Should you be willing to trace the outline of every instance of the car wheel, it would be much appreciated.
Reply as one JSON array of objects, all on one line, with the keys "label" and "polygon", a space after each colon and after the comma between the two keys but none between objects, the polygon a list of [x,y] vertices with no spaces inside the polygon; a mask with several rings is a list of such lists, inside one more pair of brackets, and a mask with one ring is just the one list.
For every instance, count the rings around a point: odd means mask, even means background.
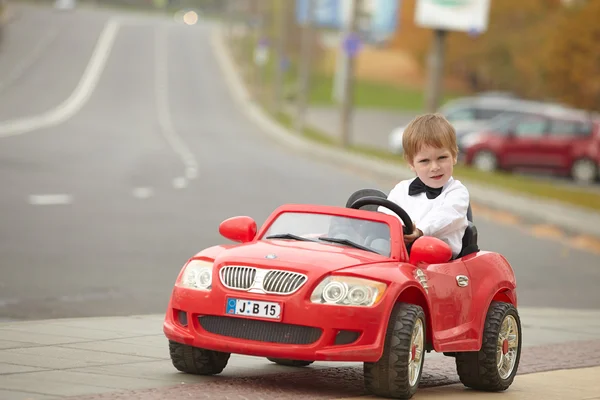
[{"label": "car wheel", "polygon": [[426,333],[426,321],[423,309],[419,306],[398,302],[392,311],[388,325],[382,357],[375,363],[364,363],[364,374],[365,388],[368,393],[383,397],[402,399],[409,399],[416,393],[421,377],[425,353]]},{"label": "car wheel", "polygon": [[571,174],[574,180],[581,183],[593,183],[598,177],[598,168],[593,160],[587,159],[579,159],[574,162],[571,169]]},{"label": "car wheel", "polygon": [[517,372],[520,359],[521,347],[521,325],[519,316],[515,307],[509,303],[493,302],[488,311],[483,334],[481,351],[475,352],[468,352],[456,353],[456,364],[458,374],[463,385],[478,390],[494,392],[506,390],[512,383]]},{"label": "car wheel", "polygon": [[491,152],[486,150],[487,151],[480,151],[476,153],[473,157],[472,164],[479,170],[486,172],[492,172],[496,170],[498,166],[498,162],[497,158],[495,154]]},{"label": "car wheel", "polygon": [[226,353],[198,348],[171,341],[169,341],[170,356],[173,364],[176,369],[182,372],[199,375],[212,375],[221,373],[227,364],[230,357],[230,353]]},{"label": "car wheel", "polygon": [[297,360],[286,359],[276,358],[266,358],[270,361],[279,365],[285,366],[298,367],[302,367],[307,366],[313,363],[313,361]]}]

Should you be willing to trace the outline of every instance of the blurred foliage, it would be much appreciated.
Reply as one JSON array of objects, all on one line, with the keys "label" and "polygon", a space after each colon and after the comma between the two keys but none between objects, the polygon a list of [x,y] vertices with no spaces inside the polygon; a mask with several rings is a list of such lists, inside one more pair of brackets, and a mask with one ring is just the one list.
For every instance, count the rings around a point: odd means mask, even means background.
[{"label": "blurred foliage", "polygon": [[[498,90],[511,91],[523,97],[543,100],[558,99],[574,106],[600,110],[598,98],[600,91],[600,26],[597,21],[600,14],[600,1],[594,0],[565,2],[560,0],[491,0],[488,30],[480,35],[471,35],[465,32],[449,32],[446,53],[446,78],[459,80],[472,91]],[[432,30],[415,26],[414,19],[416,0],[402,0],[398,31],[389,46],[411,52],[424,68],[433,37]]]},{"label": "blurred foliage", "polygon": [[592,0],[576,6],[564,13],[557,22],[545,48],[545,78],[548,88],[556,97],[565,102],[589,110],[600,110],[600,1]]}]

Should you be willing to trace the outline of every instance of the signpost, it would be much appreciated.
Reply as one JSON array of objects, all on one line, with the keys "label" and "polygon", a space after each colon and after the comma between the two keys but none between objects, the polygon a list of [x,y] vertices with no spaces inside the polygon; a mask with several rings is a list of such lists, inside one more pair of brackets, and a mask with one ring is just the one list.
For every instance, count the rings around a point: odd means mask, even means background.
[{"label": "signpost", "polygon": [[[354,60],[361,48],[364,41],[384,41],[394,34],[397,28],[398,12],[401,0],[296,0],[296,19],[298,23],[305,26],[310,22],[317,27],[333,29],[340,31],[339,47],[332,93],[332,98],[341,105],[341,140],[344,146],[349,144],[352,108],[352,91]],[[313,20],[308,19],[311,4],[313,8]],[[306,89],[301,85],[301,92]]]},{"label": "signpost", "polygon": [[434,42],[429,57],[428,64],[429,68],[428,85],[426,95],[426,107],[429,112],[435,112],[438,108],[441,96],[445,45],[445,40],[448,31],[458,31],[465,32],[472,36],[480,35],[487,30],[489,16],[490,0],[417,0],[415,15],[415,22],[418,26],[434,29]]},{"label": "signpost", "polygon": [[349,146],[351,133],[353,102],[354,80],[354,58],[358,51],[360,46],[360,39],[357,34],[358,22],[358,17],[362,0],[352,0],[352,14],[343,41],[342,46],[344,54],[343,76],[342,87],[343,88],[342,95],[340,122],[340,131],[341,143],[343,147]]},{"label": "signpost", "polygon": [[[397,29],[398,14],[401,0],[361,0],[361,5],[357,15],[358,20],[356,32],[360,34],[364,41],[379,42],[385,41],[395,33]],[[336,102],[341,103],[344,90],[343,84],[346,80],[347,70],[346,65],[347,63],[346,56],[355,57],[358,51],[349,54],[346,50],[344,41],[347,40],[350,34],[350,16],[353,10],[352,3],[356,0],[347,0],[342,6],[341,12],[342,30],[341,45],[342,51],[338,52],[338,56],[336,62],[336,70],[332,92],[332,97]],[[360,32],[360,25],[368,26],[368,32]]]}]

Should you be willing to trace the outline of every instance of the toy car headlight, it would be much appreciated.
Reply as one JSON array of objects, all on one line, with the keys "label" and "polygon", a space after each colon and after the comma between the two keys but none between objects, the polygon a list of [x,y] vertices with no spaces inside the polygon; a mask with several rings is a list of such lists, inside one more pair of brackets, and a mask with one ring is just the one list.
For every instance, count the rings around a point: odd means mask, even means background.
[{"label": "toy car headlight", "polygon": [[212,275],[213,263],[211,262],[200,260],[192,260],[187,264],[179,282],[179,286],[192,289],[201,290],[211,290],[212,286]]},{"label": "toy car headlight", "polygon": [[365,279],[343,276],[332,276],[326,278],[316,287],[311,296],[311,301],[314,303],[338,305],[359,306],[371,306],[377,303],[381,298],[387,287],[385,283]]}]

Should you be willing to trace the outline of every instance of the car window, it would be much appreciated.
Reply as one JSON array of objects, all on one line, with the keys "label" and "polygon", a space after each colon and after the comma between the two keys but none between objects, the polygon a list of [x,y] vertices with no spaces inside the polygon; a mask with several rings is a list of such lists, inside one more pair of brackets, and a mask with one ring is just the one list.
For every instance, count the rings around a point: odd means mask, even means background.
[{"label": "car window", "polygon": [[562,136],[585,137],[591,135],[592,129],[591,123],[587,122],[579,121],[557,120],[552,120],[550,124],[549,133],[554,136]]},{"label": "car window", "polygon": [[506,134],[510,132],[518,119],[519,116],[526,115],[522,113],[507,112],[503,112],[496,117],[487,122],[487,129],[496,133]]},{"label": "car window", "polygon": [[468,120],[469,121],[475,120],[476,116],[475,108],[457,108],[448,111],[445,115],[446,118],[449,122],[462,121]]},{"label": "car window", "polygon": [[500,109],[482,108],[478,108],[477,111],[477,119],[485,120],[489,120],[503,113],[505,111]]},{"label": "car window", "polygon": [[542,137],[546,133],[547,127],[547,122],[545,118],[538,116],[527,116],[519,120],[516,124],[513,131],[516,137],[531,138]]}]

